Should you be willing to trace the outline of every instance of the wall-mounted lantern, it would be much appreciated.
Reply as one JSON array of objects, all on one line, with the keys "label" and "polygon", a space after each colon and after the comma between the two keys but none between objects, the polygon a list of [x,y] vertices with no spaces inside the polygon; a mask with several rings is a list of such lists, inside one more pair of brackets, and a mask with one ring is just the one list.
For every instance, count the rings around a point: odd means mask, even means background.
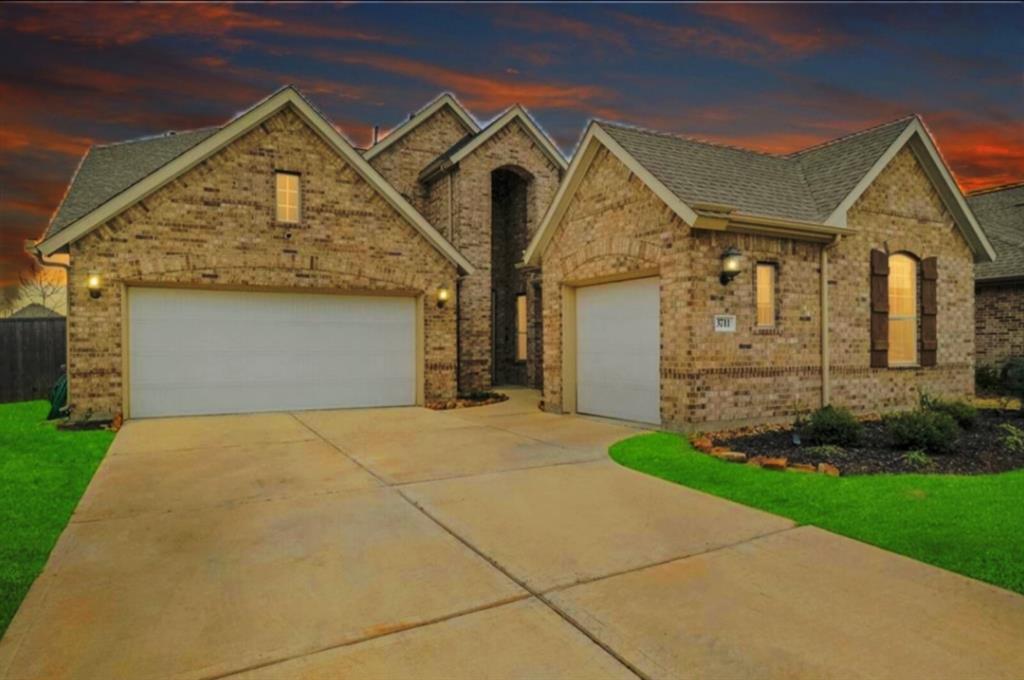
[{"label": "wall-mounted lantern", "polygon": [[720,282],[725,286],[740,273],[742,265],[742,258],[741,251],[734,246],[730,246],[721,254],[721,267]]},{"label": "wall-mounted lantern", "polygon": [[451,291],[446,287],[442,286],[437,289],[436,293],[437,305],[438,308],[444,308],[447,304],[451,296]]},{"label": "wall-mounted lantern", "polygon": [[102,290],[102,281],[99,275],[93,274],[87,278],[87,288],[92,299],[97,299],[101,296]]}]

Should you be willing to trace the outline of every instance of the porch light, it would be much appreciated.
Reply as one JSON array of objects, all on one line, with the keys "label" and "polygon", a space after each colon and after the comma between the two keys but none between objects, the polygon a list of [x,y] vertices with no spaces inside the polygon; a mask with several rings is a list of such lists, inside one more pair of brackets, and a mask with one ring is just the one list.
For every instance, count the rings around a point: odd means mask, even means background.
[{"label": "porch light", "polygon": [[98,299],[101,295],[102,282],[100,276],[96,274],[91,274],[87,280],[87,288],[91,298]]},{"label": "porch light", "polygon": [[437,289],[436,295],[438,308],[443,308],[446,306],[451,294],[450,290],[443,286],[442,286]]},{"label": "porch light", "polygon": [[720,282],[724,285],[726,285],[741,272],[742,260],[741,251],[734,246],[729,246],[721,256],[721,267]]}]

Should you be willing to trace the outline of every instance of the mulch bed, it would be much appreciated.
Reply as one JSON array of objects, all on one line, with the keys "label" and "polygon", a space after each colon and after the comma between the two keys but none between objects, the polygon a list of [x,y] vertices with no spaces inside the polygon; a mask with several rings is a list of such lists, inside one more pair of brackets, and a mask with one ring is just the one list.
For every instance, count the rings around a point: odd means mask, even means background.
[{"label": "mulch bed", "polygon": [[439,401],[427,403],[425,407],[434,410],[446,410],[481,406],[503,402],[509,399],[508,395],[502,393],[492,392],[484,392],[461,396],[456,399],[445,401]]},{"label": "mulch bed", "polygon": [[792,426],[767,426],[710,434],[716,446],[721,446],[753,456],[757,455],[787,457],[790,463],[828,463],[839,468],[844,476],[891,473],[989,474],[1024,468],[1024,453],[1012,453],[1001,443],[1002,431],[999,424],[1010,423],[1024,430],[1024,418],[1019,410],[979,409],[977,422],[972,429],[962,431],[955,448],[956,453],[947,455],[930,455],[931,463],[922,467],[904,459],[904,451],[892,449],[887,435],[879,419],[865,421],[861,441],[857,447],[846,447],[836,452],[815,450],[814,443],[804,440],[800,447],[792,442],[793,430]]}]

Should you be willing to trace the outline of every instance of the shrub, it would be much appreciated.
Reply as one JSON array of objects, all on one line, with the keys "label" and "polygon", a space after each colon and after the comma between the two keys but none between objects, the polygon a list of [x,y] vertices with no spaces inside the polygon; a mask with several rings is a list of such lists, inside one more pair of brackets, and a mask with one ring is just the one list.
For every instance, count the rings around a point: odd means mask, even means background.
[{"label": "shrub", "polygon": [[844,448],[840,446],[828,444],[813,446],[804,448],[803,451],[815,460],[824,461],[841,459],[845,456],[846,452]]},{"label": "shrub", "polygon": [[922,408],[933,412],[944,413],[952,417],[960,427],[969,429],[973,427],[977,418],[978,412],[976,407],[962,400],[947,400],[930,397],[926,394],[921,394],[920,404]]},{"label": "shrub", "polygon": [[1006,362],[1001,371],[1002,386],[1004,390],[1014,395],[1024,399],[1024,357],[1013,357]]},{"label": "shrub", "polygon": [[959,429],[953,417],[945,413],[922,409],[892,414],[884,417],[883,422],[895,448],[905,450],[922,450],[926,452],[942,454],[952,452],[959,434]]},{"label": "shrub", "polygon": [[859,440],[862,429],[862,425],[849,410],[842,407],[835,407],[830,405],[818,409],[810,414],[805,428],[807,436],[816,443],[844,446],[855,445]]},{"label": "shrub", "polygon": [[932,463],[932,459],[923,451],[917,450],[912,450],[903,454],[903,460],[908,464],[914,467],[919,468],[927,467]]},{"label": "shrub", "polygon": [[1016,454],[1024,453],[1024,430],[1009,423],[1001,423],[1000,428],[1004,433],[1000,438],[1003,445],[1009,452]]},{"label": "shrub", "polygon": [[995,366],[989,365],[976,368],[976,388],[981,390],[990,391],[997,391],[1001,386],[1000,370]]}]

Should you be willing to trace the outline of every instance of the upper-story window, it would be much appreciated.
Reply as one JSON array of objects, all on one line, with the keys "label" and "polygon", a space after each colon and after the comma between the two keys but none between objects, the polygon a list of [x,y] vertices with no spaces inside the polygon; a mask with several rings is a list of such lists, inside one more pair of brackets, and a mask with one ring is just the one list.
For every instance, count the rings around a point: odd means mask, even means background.
[{"label": "upper-story window", "polygon": [[757,263],[756,268],[756,325],[765,329],[776,326],[776,265],[768,263]]},{"label": "upper-story window", "polygon": [[300,219],[301,196],[300,191],[300,175],[296,173],[282,172],[275,172],[276,184],[276,218],[278,222],[297,223]]},{"label": "upper-story window", "polygon": [[917,362],[918,300],[917,285],[918,273],[916,260],[909,255],[898,253],[889,256],[888,295],[888,361],[889,365],[912,365]]}]

